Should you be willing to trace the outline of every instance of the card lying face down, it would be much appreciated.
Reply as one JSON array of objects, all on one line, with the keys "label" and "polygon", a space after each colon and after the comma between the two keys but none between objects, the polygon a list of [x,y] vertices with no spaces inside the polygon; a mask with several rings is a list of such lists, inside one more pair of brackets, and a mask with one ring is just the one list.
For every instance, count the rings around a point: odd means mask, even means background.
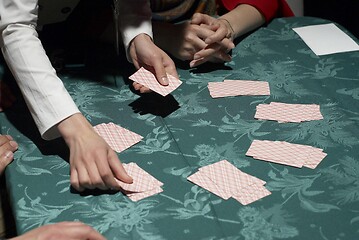
[{"label": "card lying face down", "polygon": [[323,152],[323,149],[313,147],[307,145],[295,144],[282,141],[255,140],[254,140],[248,150],[246,154],[247,156],[251,156],[255,159],[296,167],[300,168],[304,166],[312,169],[316,168],[319,163],[324,159],[327,154]]},{"label": "card lying face down", "polygon": [[133,178],[133,183],[129,184],[122,182],[116,179],[116,180],[122,189],[121,191],[133,201],[138,201],[142,199],[146,198],[159,193],[164,190],[160,187],[164,184],[158,180],[147,172],[141,168],[135,163],[130,163],[126,164],[122,164],[128,174]]},{"label": "card lying face down", "polygon": [[241,204],[246,205],[262,198],[271,194],[263,185],[267,182],[243,172],[226,160],[222,160],[213,164],[199,168],[199,171],[191,175],[187,179],[197,185],[205,189],[226,200],[231,197],[235,199],[241,203]]},{"label": "card lying face down", "polygon": [[142,67],[140,69],[129,77],[129,79],[141,84],[155,92],[161,94],[162,96],[166,96],[167,95],[177,88],[182,84],[182,81],[169,74],[167,74],[168,79],[170,83],[166,86],[162,86],[157,80],[154,74],[151,72]]},{"label": "card lying face down", "polygon": [[270,95],[270,92],[269,83],[264,81],[241,80],[240,80],[225,80],[222,82],[210,82],[208,83],[208,87],[210,94],[212,98],[227,97],[231,96],[250,95]]},{"label": "card lying face down", "polygon": [[121,152],[133,145],[139,142],[143,137],[140,135],[117,125],[111,122],[107,124],[103,123],[95,126],[94,129],[109,145],[113,150],[117,152]]},{"label": "card lying face down", "polygon": [[256,109],[255,118],[265,120],[272,120],[280,122],[299,122],[306,121],[317,120],[324,119],[320,111],[320,106],[315,104],[291,104],[276,102],[272,102],[269,104],[261,104],[257,105]]}]

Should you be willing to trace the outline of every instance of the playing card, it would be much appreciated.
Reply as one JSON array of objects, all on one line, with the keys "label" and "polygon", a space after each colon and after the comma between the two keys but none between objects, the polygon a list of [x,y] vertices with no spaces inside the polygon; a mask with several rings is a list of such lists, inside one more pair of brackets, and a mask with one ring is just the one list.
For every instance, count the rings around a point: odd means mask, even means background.
[{"label": "playing card", "polygon": [[121,187],[121,191],[133,201],[138,201],[142,199],[146,198],[159,193],[164,190],[160,187],[164,184],[155,178],[137,165],[136,163],[130,163],[126,164],[122,164],[128,174],[133,178],[133,183],[129,184],[123,182],[117,179],[115,179]]},{"label": "playing card", "polygon": [[143,137],[140,135],[117,125],[111,122],[107,124],[103,123],[95,126],[94,129],[109,145],[113,150],[117,152],[121,152],[133,145],[139,142]]},{"label": "playing card", "polygon": [[256,112],[254,117],[257,119],[268,120],[274,120],[280,122],[299,122],[306,121],[317,120],[324,119],[320,111],[320,106],[313,104],[291,104],[272,102],[269,104],[259,104],[256,108]]},{"label": "playing card", "polygon": [[241,192],[234,196],[232,197],[244,205],[247,205],[251,203],[267,196],[271,194],[271,192],[261,185],[252,185],[250,186],[245,187],[247,188],[243,188]]},{"label": "playing card", "polygon": [[151,190],[157,187],[159,187],[163,185],[163,183],[159,181],[151,175],[138,166],[136,163],[130,163],[128,164],[122,164],[129,176],[133,177],[133,183],[129,184],[123,182],[118,180],[117,181],[121,188],[127,192],[143,192]]},{"label": "playing card", "polygon": [[163,189],[160,187],[156,187],[153,189],[148,191],[135,193],[130,193],[126,194],[131,200],[135,202],[143,199],[157,194],[163,192]]},{"label": "playing card", "polygon": [[186,179],[209,191],[224,199],[232,197],[240,202],[245,205],[250,203],[256,200],[265,197],[271,193],[263,186],[266,182],[262,180],[243,172],[226,160],[223,160],[210,165],[199,168],[199,171],[193,174]]},{"label": "playing card", "polygon": [[166,96],[167,95],[177,88],[182,84],[182,81],[169,74],[167,74],[168,79],[170,83],[166,86],[162,86],[157,80],[154,74],[142,67],[141,68],[129,77],[129,79],[130,79],[145,86],[150,89],[162,95],[162,96]]},{"label": "playing card", "polygon": [[224,199],[229,199],[231,196],[231,194],[226,193],[228,192],[223,191],[223,189],[216,185],[215,182],[214,182],[204,174],[201,172],[199,171],[186,178],[188,179],[188,180],[197,185],[207,190]]},{"label": "playing card", "polygon": [[255,159],[282,164],[286,165],[300,168],[304,166],[311,168],[315,168],[326,155],[326,154],[322,152],[322,149],[315,148],[311,146],[290,143],[282,141],[255,140],[254,140],[249,148],[246,153],[247,156],[251,156]]},{"label": "playing card", "polygon": [[212,97],[213,98],[233,96],[246,95],[270,95],[270,91],[268,82],[262,81],[240,80],[225,80],[222,82],[209,82],[208,84],[208,88]]}]

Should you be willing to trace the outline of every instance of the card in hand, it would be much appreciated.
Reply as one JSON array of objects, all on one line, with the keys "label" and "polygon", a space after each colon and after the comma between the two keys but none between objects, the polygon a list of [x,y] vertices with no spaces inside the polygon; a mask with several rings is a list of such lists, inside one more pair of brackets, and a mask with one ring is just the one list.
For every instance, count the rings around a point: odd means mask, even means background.
[{"label": "card in hand", "polygon": [[154,74],[146,69],[142,67],[140,69],[129,77],[129,79],[141,84],[155,92],[161,94],[159,95],[165,96],[167,95],[177,88],[182,84],[182,81],[181,81],[175,77],[169,74],[167,74],[168,79],[170,83],[166,86],[161,85],[157,80]]},{"label": "card in hand", "polygon": [[164,184],[158,180],[147,172],[141,168],[135,163],[130,163],[126,164],[123,164],[123,166],[126,171],[133,179],[133,183],[129,184],[123,182],[117,179],[116,180],[122,189],[121,191],[126,195],[133,201],[138,201],[142,199],[159,193],[163,191],[161,187]]}]

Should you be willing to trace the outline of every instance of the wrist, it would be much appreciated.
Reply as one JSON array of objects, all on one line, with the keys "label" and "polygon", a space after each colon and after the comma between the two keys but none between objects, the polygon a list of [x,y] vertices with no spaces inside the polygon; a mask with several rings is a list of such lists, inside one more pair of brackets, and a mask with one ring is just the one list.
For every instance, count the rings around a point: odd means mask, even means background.
[{"label": "wrist", "polygon": [[85,130],[93,129],[92,126],[82,114],[78,113],[77,113],[64,120],[58,124],[58,129],[60,133],[64,139],[66,143],[68,143],[78,135],[81,134]]},{"label": "wrist", "polygon": [[234,39],[235,35],[235,32],[230,22],[230,21],[225,18],[217,18],[224,23],[225,23],[225,24],[227,28],[227,35],[226,37],[230,39]]}]

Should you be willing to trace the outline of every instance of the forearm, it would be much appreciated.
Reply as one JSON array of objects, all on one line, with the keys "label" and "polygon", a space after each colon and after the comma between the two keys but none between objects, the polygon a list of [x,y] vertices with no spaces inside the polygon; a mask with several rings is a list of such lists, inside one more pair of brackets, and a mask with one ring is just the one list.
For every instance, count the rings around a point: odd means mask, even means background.
[{"label": "forearm", "polygon": [[139,34],[144,33],[148,35],[153,39],[151,19],[152,15],[150,4],[148,0],[135,0],[137,1],[129,0],[118,0],[118,5],[117,5],[119,17],[119,30],[121,33],[127,56],[130,61],[128,53],[129,46],[132,40]]},{"label": "forearm", "polygon": [[221,16],[220,19],[226,19],[229,23],[233,29],[234,33],[234,35],[233,39],[242,35],[259,27],[265,23],[265,17],[254,7],[250,5],[244,4],[240,4],[235,8],[231,11]]},{"label": "forearm", "polygon": [[46,139],[56,138],[59,134],[54,126],[64,119],[79,111],[64,86],[62,82],[57,76],[45,52],[33,26],[29,25],[28,24],[9,24],[2,32],[2,37],[3,45],[2,50],[4,57],[18,84],[26,102],[42,136]]}]

